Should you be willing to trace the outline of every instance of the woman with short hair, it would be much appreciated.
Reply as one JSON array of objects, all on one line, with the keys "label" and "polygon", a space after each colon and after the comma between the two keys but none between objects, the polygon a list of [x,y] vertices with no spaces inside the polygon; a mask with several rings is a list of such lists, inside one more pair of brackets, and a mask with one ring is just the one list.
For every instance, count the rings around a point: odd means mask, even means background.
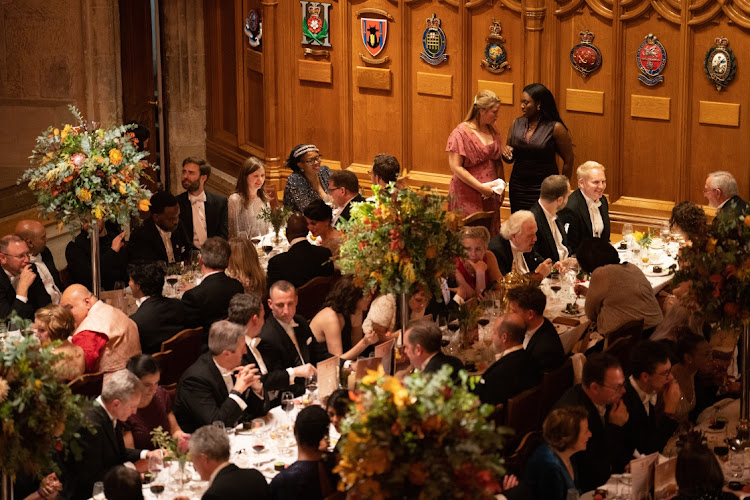
[{"label": "woman with short hair", "polygon": [[331,251],[334,261],[338,259],[340,246],[343,242],[342,234],[332,225],[333,213],[331,207],[326,204],[323,200],[315,199],[308,204],[302,212],[307,221],[308,229],[314,238],[321,237],[321,242],[320,246],[327,248]]},{"label": "woman with short hair", "polygon": [[68,339],[75,329],[75,321],[71,311],[62,306],[51,304],[36,311],[34,324],[35,334],[43,345],[57,341],[61,344],[53,348],[53,352],[63,357],[56,363],[54,369],[59,379],[68,381],[73,380],[82,375],[86,368],[84,352],[82,348],[74,344]]},{"label": "woman with short hair", "polygon": [[464,227],[462,232],[461,243],[466,253],[466,258],[457,258],[456,277],[459,289],[457,293],[465,300],[477,296],[481,296],[486,289],[491,289],[502,276],[497,260],[493,252],[487,250],[490,238],[490,233],[485,227],[477,226],[475,227]]}]

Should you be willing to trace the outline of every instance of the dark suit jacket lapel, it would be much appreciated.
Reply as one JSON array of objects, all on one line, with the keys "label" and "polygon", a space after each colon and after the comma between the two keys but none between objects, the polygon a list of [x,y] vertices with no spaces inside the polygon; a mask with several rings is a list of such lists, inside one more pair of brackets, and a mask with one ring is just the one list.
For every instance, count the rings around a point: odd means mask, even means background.
[{"label": "dark suit jacket lapel", "polygon": [[207,368],[212,378],[215,382],[215,386],[220,396],[219,402],[224,400],[224,399],[228,398],[229,394],[226,388],[223,378],[211,356],[210,355],[203,358]]},{"label": "dark suit jacket lapel", "polygon": [[585,234],[582,239],[588,237],[593,237],[593,228],[590,214],[586,200],[579,188],[574,194],[574,196],[577,196],[579,202],[577,205],[579,212],[580,217],[586,222],[585,227]]},{"label": "dark suit jacket lapel", "polygon": [[[546,215],[541,207],[538,208],[541,216],[538,220],[538,226],[537,237],[542,236],[539,239],[543,241],[542,248],[543,246],[543,253],[549,252],[553,256],[558,253],[551,229],[547,221]],[[556,262],[559,258],[552,259]]]},{"label": "dark suit jacket lapel", "polygon": [[189,200],[187,192],[184,192],[177,196],[180,207],[180,220],[182,221],[183,227],[186,233],[190,236],[190,240],[192,241],[193,231],[192,208],[191,204]]},{"label": "dark suit jacket lapel", "polygon": [[555,221],[555,222],[562,237],[562,241],[564,246],[568,249],[570,254],[570,250],[568,247],[568,239],[567,234],[565,230],[563,222],[561,221],[559,217],[557,217]]},{"label": "dark suit jacket lapel", "polygon": [[217,195],[205,190],[206,196],[205,208],[207,228],[207,234],[209,237],[216,236],[219,226],[219,201]]},{"label": "dark suit jacket lapel", "polygon": [[145,223],[149,225],[144,228],[144,230],[148,231],[148,235],[147,242],[150,243],[157,252],[162,260],[167,263],[168,259],[167,253],[160,233],[154,221],[151,219]]},{"label": "dark suit jacket lapel", "polygon": [[603,224],[602,238],[609,241],[610,229],[610,224],[608,208],[608,202],[605,196],[604,195],[600,198],[601,204],[599,210],[602,218]]},{"label": "dark suit jacket lapel", "polygon": [[[297,366],[298,364],[302,364],[303,360],[299,360],[296,347],[289,336],[284,328],[275,317],[273,319],[275,331],[281,345],[282,350],[287,353],[291,353],[296,361],[294,366]],[[296,335],[296,329],[295,332]]]},{"label": "dark suit jacket lapel", "polygon": [[97,403],[94,410],[97,412],[97,418],[102,431],[110,442],[114,450],[117,452],[118,456],[121,455],[124,448],[124,444],[121,444],[121,441],[117,439],[116,432],[106,411],[102,406]]}]

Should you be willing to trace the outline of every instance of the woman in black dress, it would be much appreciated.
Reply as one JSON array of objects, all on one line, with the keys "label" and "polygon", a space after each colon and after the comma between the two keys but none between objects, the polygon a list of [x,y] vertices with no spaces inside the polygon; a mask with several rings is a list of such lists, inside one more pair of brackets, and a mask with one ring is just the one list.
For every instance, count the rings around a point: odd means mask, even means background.
[{"label": "woman in black dress", "polygon": [[539,198],[541,183],[547,176],[559,174],[555,156],[560,155],[563,161],[562,174],[571,177],[574,159],[571,137],[558,112],[553,95],[547,88],[537,82],[524,87],[521,99],[522,116],[516,119],[509,130],[507,141],[502,157],[505,162],[514,163],[509,184],[511,211],[528,210]]}]

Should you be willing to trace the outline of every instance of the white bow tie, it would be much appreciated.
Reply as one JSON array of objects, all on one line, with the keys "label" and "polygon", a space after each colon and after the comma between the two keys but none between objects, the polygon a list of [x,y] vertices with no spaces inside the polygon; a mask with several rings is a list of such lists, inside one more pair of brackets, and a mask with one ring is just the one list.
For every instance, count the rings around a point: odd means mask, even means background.
[{"label": "white bow tie", "polygon": [[191,195],[188,195],[189,201],[193,204],[198,203],[196,202],[201,202],[205,203],[206,199],[205,191],[199,195],[195,196]]},{"label": "white bow tie", "polygon": [[598,209],[599,208],[601,207],[601,201],[597,200],[592,202],[591,205],[592,206]]}]

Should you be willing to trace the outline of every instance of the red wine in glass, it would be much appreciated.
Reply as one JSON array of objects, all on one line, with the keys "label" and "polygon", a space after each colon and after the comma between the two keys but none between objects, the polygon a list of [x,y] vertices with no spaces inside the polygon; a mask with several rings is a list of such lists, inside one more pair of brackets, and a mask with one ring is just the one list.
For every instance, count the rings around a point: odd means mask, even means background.
[{"label": "red wine in glass", "polygon": [[268,254],[273,250],[273,246],[269,245],[264,245],[262,248],[265,253]]},{"label": "red wine in glass", "polygon": [[551,285],[550,288],[556,295],[561,289],[561,286],[559,285]]},{"label": "red wine in glass", "polygon": [[166,280],[169,285],[173,287],[177,284],[179,278],[177,277],[170,277],[166,278]]},{"label": "red wine in glass", "polygon": [[257,443],[253,445],[253,449],[256,453],[260,454],[265,448],[265,446],[261,443]]},{"label": "red wine in glass", "polygon": [[154,495],[159,495],[164,492],[165,486],[162,484],[153,484],[150,486],[150,490]]},{"label": "red wine in glass", "polygon": [[487,318],[482,318],[478,320],[478,324],[482,326],[485,326],[489,324],[489,319]]},{"label": "red wine in glass", "polygon": [[450,331],[454,332],[458,330],[459,329],[459,325],[456,323],[449,323],[448,326],[447,326]]}]

